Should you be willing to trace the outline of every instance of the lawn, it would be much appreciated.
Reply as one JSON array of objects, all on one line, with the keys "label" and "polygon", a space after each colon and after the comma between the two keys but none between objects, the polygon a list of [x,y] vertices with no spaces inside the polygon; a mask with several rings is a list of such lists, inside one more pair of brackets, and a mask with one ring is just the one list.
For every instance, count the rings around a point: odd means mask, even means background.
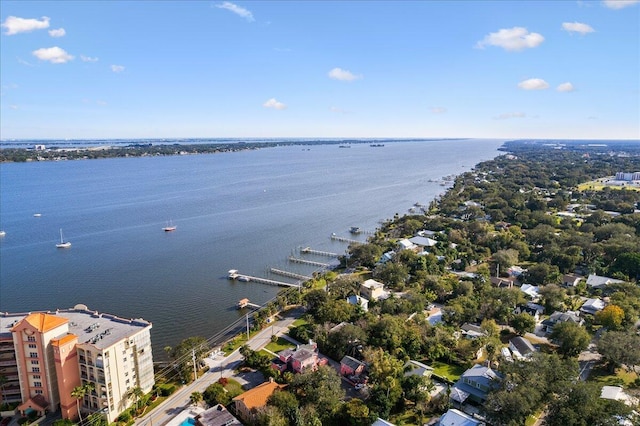
[{"label": "lawn", "polygon": [[466,369],[464,367],[456,365],[452,365],[437,361],[428,364],[435,369],[433,373],[439,376],[444,377],[454,382],[457,381]]},{"label": "lawn", "polygon": [[296,327],[308,324],[308,323],[309,322],[302,318],[298,318],[293,322],[291,327],[295,328]]},{"label": "lawn", "polygon": [[602,366],[595,366],[591,371],[588,380],[596,382],[602,385],[621,386],[627,387],[638,379],[638,373],[630,372],[622,368],[617,368],[614,374],[613,374],[606,368]]},{"label": "lawn", "polygon": [[272,352],[277,353],[285,349],[295,347],[295,345],[282,337],[278,337],[277,341],[269,343],[265,348],[266,349]]}]

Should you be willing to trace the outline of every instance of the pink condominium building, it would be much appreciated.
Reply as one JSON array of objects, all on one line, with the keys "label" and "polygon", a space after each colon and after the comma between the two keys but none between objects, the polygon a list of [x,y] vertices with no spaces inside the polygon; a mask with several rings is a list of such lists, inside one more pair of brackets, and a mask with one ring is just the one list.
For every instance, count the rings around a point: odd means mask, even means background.
[{"label": "pink condominium building", "polygon": [[123,410],[135,403],[130,389],[139,388],[145,393],[150,391],[154,384],[154,375],[150,333],[153,324],[141,319],[125,319],[112,315],[90,310],[84,305],[77,305],[71,309],[42,312],[18,313],[0,313],[0,375],[5,377],[0,399],[4,402],[20,402],[18,410],[24,414],[33,411],[41,413],[60,410],[63,418],[77,419],[77,399],[71,395],[74,388],[90,383],[94,388],[79,402],[84,413],[103,412],[110,423],[114,421]]}]

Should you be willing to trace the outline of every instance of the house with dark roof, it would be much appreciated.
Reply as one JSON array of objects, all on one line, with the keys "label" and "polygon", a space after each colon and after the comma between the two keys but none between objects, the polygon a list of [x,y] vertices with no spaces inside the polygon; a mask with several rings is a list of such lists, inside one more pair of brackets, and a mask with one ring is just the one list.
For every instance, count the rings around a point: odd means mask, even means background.
[{"label": "house with dark roof", "polygon": [[509,341],[509,348],[515,357],[520,360],[526,359],[532,356],[536,350],[529,340],[521,336],[516,336]]},{"label": "house with dark roof", "polygon": [[563,286],[568,287],[574,287],[578,285],[579,283],[584,277],[581,276],[576,274],[564,274],[562,280]]},{"label": "house with dark roof", "polygon": [[295,348],[289,348],[279,352],[276,360],[272,363],[272,367],[282,372],[288,369],[295,373],[301,373],[309,369],[315,370],[320,362],[318,354],[317,346],[314,342],[310,341],[310,343],[305,345],[299,345]]},{"label": "house with dark roof", "polygon": [[478,325],[476,324],[465,323],[461,327],[461,334],[469,339],[474,339],[487,336],[487,332]]},{"label": "house with dark roof", "polygon": [[358,376],[363,373],[366,367],[365,363],[347,355],[348,356],[344,356],[340,362],[340,374],[344,376]]},{"label": "house with dark roof", "polygon": [[519,305],[514,309],[513,313],[517,315],[523,313],[530,314],[535,320],[537,324],[540,319],[540,315],[544,314],[544,307],[534,303],[530,302],[524,305]]},{"label": "house with dark roof", "polygon": [[221,426],[242,425],[242,423],[236,418],[221,404],[218,404],[195,416],[195,426]]},{"label": "house with dark roof", "polygon": [[487,397],[488,392],[498,386],[502,378],[497,372],[488,367],[477,364],[465,371],[457,382],[456,382],[451,390],[450,398],[455,401],[461,404],[468,400],[478,403],[484,403]]},{"label": "house with dark roof", "polygon": [[580,325],[584,325],[584,320],[579,316],[578,312],[570,311],[565,312],[555,311],[549,318],[542,321],[542,324],[545,328],[546,333],[551,333],[555,325],[560,322],[565,322],[570,321]]},{"label": "house with dark roof", "polygon": [[591,298],[586,300],[580,308],[580,312],[584,314],[594,315],[605,307],[605,303],[602,299],[596,298]]}]

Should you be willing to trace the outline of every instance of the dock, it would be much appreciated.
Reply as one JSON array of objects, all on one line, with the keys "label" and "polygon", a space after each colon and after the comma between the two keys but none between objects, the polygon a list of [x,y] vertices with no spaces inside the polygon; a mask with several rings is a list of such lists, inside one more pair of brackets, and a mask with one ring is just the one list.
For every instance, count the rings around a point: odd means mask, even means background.
[{"label": "dock", "polygon": [[331,236],[331,239],[334,240],[343,242],[359,244],[363,244],[363,242],[361,241],[356,240],[348,238],[337,236],[334,232]]},{"label": "dock", "polygon": [[319,255],[329,257],[334,257],[336,258],[340,256],[340,254],[332,252],[316,250],[310,248],[310,247],[306,247],[301,249],[301,253]]},{"label": "dock", "polygon": [[229,279],[247,282],[254,282],[264,284],[286,287],[300,287],[300,283],[290,283],[273,280],[241,274],[236,269],[229,271],[228,279]]},{"label": "dock", "polygon": [[237,308],[240,309],[242,309],[246,307],[261,308],[261,306],[257,304],[252,303],[248,298],[244,298],[240,300],[239,300],[237,304]]},{"label": "dock", "polygon": [[308,265],[317,266],[323,268],[327,268],[331,265],[329,263],[325,263],[308,260],[294,257],[295,256],[289,256],[289,261],[296,263],[306,264]]},{"label": "dock", "polygon": [[305,281],[313,279],[311,278],[313,277],[303,275],[288,271],[278,269],[274,268],[270,268],[270,272],[274,273],[275,274],[284,276],[296,279]]}]

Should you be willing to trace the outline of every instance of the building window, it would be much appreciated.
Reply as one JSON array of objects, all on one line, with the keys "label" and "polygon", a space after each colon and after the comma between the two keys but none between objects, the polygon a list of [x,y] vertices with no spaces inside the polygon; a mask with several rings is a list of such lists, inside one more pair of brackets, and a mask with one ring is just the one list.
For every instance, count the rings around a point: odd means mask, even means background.
[{"label": "building window", "polygon": [[34,382],[34,387],[42,387],[42,383],[38,381]]},{"label": "building window", "polygon": [[34,343],[31,343],[27,346],[31,349],[36,349],[37,347],[38,346]]},{"label": "building window", "polygon": [[41,372],[40,371],[40,368],[38,367],[32,367],[32,372],[37,373]]},{"label": "building window", "polygon": [[36,352],[30,352],[30,353],[29,357],[32,358],[36,358],[38,357],[38,353]]},{"label": "building window", "polygon": [[34,342],[36,341],[35,336],[28,336],[27,339],[28,342]]},{"label": "building window", "polygon": [[35,394],[41,394],[39,395],[43,394],[43,391],[39,389],[37,389],[36,391],[35,389]]},{"label": "building window", "polygon": [[41,376],[39,375],[35,375],[34,374],[33,379],[39,379],[37,380],[41,379]]},{"label": "building window", "polygon": [[39,365],[39,361],[37,360],[31,360],[31,365]]}]

